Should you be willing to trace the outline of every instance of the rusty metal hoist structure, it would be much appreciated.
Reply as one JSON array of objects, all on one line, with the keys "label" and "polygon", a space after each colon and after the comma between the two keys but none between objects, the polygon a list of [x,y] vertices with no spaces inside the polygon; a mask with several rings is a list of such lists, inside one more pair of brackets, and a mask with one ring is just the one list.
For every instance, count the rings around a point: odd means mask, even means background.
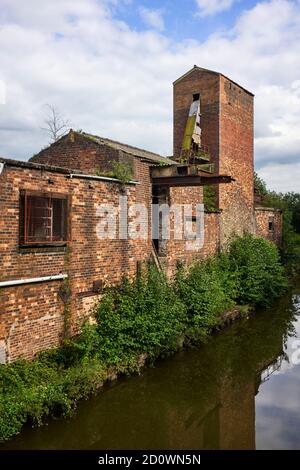
[{"label": "rusty metal hoist structure", "polygon": [[193,94],[193,100],[190,107],[184,133],[180,158],[180,163],[191,165],[197,165],[199,170],[211,173],[214,171],[214,165],[210,163],[210,154],[208,148],[203,146],[201,140],[201,113],[200,94]]},{"label": "rusty metal hoist structure", "polygon": [[211,156],[208,147],[203,146],[202,142],[201,111],[201,106],[200,93],[193,94],[192,102],[190,106],[183,137],[181,152],[179,158],[173,159],[174,165],[169,164],[157,166],[153,166],[151,170],[152,186],[160,188],[165,187],[179,187],[215,185],[223,183],[230,183],[235,180],[229,175],[221,175],[215,173],[215,164],[211,162]]}]

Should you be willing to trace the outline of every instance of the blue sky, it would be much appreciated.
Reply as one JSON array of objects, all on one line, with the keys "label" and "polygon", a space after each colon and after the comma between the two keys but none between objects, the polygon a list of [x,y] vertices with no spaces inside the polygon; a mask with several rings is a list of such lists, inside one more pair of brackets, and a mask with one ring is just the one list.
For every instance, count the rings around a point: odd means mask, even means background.
[{"label": "blue sky", "polygon": [[300,0],[267,0],[263,1],[237,0],[52,0],[0,0],[0,156],[26,160],[48,143],[48,136],[43,129],[48,103],[56,107],[75,129],[81,129],[148,149],[166,155],[172,154],[172,82],[196,64],[200,66],[222,72],[255,94],[255,167],[273,190],[300,191],[300,128]]},{"label": "blue sky", "polygon": [[141,2],[133,1],[124,4],[118,5],[116,9],[116,16],[127,23],[133,30],[142,31],[148,26],[140,13],[139,8],[142,6],[149,10],[156,10],[162,13],[164,24],[164,33],[169,37],[176,41],[183,41],[191,39],[200,40],[205,40],[210,34],[232,28],[239,14],[243,11],[253,6],[257,3],[255,0],[241,0],[233,2],[232,6],[225,10],[201,17],[197,8],[195,8],[195,0],[146,0]]}]

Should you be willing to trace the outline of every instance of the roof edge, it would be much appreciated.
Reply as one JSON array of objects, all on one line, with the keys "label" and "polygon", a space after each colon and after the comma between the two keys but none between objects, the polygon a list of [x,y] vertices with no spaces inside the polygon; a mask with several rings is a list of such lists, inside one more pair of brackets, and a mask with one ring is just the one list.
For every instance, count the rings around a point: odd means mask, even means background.
[{"label": "roof edge", "polygon": [[209,73],[221,76],[228,80],[243,90],[247,93],[252,96],[255,96],[254,93],[253,93],[222,73],[211,70],[194,65],[194,67],[192,68],[187,72],[181,76],[173,82],[173,86],[188,76],[194,71],[197,70],[204,71],[207,73]]},{"label": "roof edge", "polygon": [[[128,147],[128,149],[132,149],[132,153],[128,152],[124,149],[120,150],[123,152],[143,160],[148,160],[148,162],[154,163],[154,160],[151,159],[151,156],[161,160],[161,162],[167,165],[175,164],[168,159],[169,158],[164,156],[148,150],[128,144],[117,141],[113,139],[103,137],[91,134],[84,132],[72,131],[76,134],[82,136],[97,145],[111,145],[115,144],[118,145]],[[134,152],[135,150],[149,154],[149,158],[147,155],[140,156],[142,155],[135,155]],[[159,166],[160,162],[157,162]],[[103,140],[103,142],[100,141]]]},{"label": "roof edge", "polygon": [[[1,157],[0,158],[0,163],[8,166],[13,167],[28,169],[35,169],[41,171],[46,171],[56,173],[63,174],[71,178],[75,177],[85,179],[100,180],[104,182],[123,184],[119,179],[110,177],[103,176],[92,174],[87,174],[77,169],[66,168],[54,166],[47,164],[38,163],[34,162],[17,160]],[[135,180],[130,180],[125,184],[139,184],[139,182]]]},{"label": "roof edge", "polygon": [[33,169],[49,171],[56,172],[56,173],[69,174],[72,170],[67,168],[49,165],[50,164],[44,164],[36,162],[28,161],[16,160],[8,158],[0,157],[0,162],[5,164],[5,165],[17,167]]},{"label": "roof edge", "polygon": [[254,210],[262,211],[273,212],[280,212],[281,214],[282,210],[282,209],[272,207],[264,206],[255,205]]},{"label": "roof edge", "polygon": [[97,144],[99,145],[99,143],[94,140],[93,139],[93,138],[98,139],[103,139],[103,144],[108,143],[105,141],[107,141],[120,145],[124,145],[134,150],[137,150],[145,152],[161,158],[166,158],[166,157],[151,151],[149,151],[143,148],[134,146],[130,144],[123,143],[110,138],[107,138],[90,134],[84,131],[80,132],[76,131],[73,131],[74,133],[85,137],[91,140]]},{"label": "roof edge", "polygon": [[[163,164],[168,165],[174,164],[169,158],[157,153],[138,147],[109,138],[103,137],[86,132],[82,130],[78,131],[71,128],[67,133],[62,136],[56,141],[51,143],[46,147],[41,150],[30,157],[29,161],[31,161],[33,158],[46,151],[53,146],[57,145],[62,141],[67,139],[71,136],[76,135],[85,139],[89,142],[97,146],[106,145],[115,148],[114,145],[126,147],[133,152],[122,149],[122,153],[123,152],[140,159],[146,160],[150,163],[154,163],[157,158],[157,164],[165,163]],[[142,156],[134,153],[135,150],[139,152],[146,153]],[[153,156],[153,159],[150,157]]]}]

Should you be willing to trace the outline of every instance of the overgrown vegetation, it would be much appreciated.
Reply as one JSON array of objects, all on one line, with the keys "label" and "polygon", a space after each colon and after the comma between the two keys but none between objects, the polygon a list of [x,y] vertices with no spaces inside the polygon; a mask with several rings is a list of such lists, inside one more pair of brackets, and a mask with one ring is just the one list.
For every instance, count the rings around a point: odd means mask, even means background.
[{"label": "overgrown vegetation", "polygon": [[150,361],[173,352],[183,344],[197,343],[205,339],[210,333],[212,328],[220,322],[220,314],[237,303],[257,305],[265,305],[281,294],[285,286],[284,274],[276,247],[266,240],[248,235],[233,241],[228,253],[206,261],[196,262],[187,270],[180,266],[173,283],[169,283],[162,273],[151,267],[134,280],[124,280],[120,286],[107,289],[95,311],[96,325],[86,324],[77,340],[66,340],[63,347],[42,353],[32,362],[19,361],[12,364],[0,366],[0,440],[8,439],[19,432],[26,421],[39,426],[47,416],[68,416],[74,409],[78,401],[96,391],[109,376],[121,373],[129,373],[140,370],[140,355],[146,355]]},{"label": "overgrown vegetation", "polygon": [[219,211],[217,204],[217,198],[216,189],[214,186],[208,185],[203,187],[203,199],[204,207],[206,212],[215,212]]},{"label": "overgrown vegetation", "polygon": [[97,321],[99,326],[97,330],[101,347],[100,358],[109,364],[117,364],[125,357],[146,353],[153,359],[177,348],[177,340],[184,330],[184,324],[186,319],[184,302],[178,297],[168,283],[165,277],[152,266],[148,271],[135,281],[124,280],[120,287],[110,289],[105,295],[96,312]]},{"label": "overgrown vegetation", "polygon": [[176,293],[186,306],[186,326],[185,335],[188,340],[193,342],[194,339],[204,339],[218,321],[218,314],[233,306],[235,297],[235,274],[230,268],[228,255],[224,255],[217,258],[212,258],[202,262],[196,262],[186,271],[182,266],[178,268],[174,286]]},{"label": "overgrown vegetation", "polygon": [[132,166],[130,162],[125,162],[111,161],[112,169],[113,170],[109,171],[103,172],[99,170],[96,170],[96,175],[101,176],[103,176],[117,179],[124,185],[131,181],[133,177],[133,173]]},{"label": "overgrown vegetation", "polygon": [[242,304],[251,304],[265,306],[269,306],[273,299],[280,295],[287,285],[285,277],[284,269],[280,262],[279,252],[274,244],[266,241],[265,239],[249,235],[245,235],[244,237],[234,240],[231,245],[229,255],[229,262],[232,272],[235,273],[235,281],[236,291],[235,300]]}]

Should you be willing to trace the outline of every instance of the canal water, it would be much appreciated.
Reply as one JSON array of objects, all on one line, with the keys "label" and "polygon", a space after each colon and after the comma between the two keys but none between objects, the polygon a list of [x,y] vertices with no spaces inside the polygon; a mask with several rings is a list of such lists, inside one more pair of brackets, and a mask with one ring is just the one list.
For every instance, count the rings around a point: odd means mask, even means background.
[{"label": "canal water", "polygon": [[142,375],[121,379],[103,389],[97,396],[80,404],[75,415],[70,419],[50,420],[47,426],[36,428],[25,427],[21,434],[3,447],[10,449],[300,449],[300,285],[269,310],[259,311],[248,320],[240,320],[212,337],[206,345],[196,350],[185,351],[158,363],[155,367],[144,371]]}]

